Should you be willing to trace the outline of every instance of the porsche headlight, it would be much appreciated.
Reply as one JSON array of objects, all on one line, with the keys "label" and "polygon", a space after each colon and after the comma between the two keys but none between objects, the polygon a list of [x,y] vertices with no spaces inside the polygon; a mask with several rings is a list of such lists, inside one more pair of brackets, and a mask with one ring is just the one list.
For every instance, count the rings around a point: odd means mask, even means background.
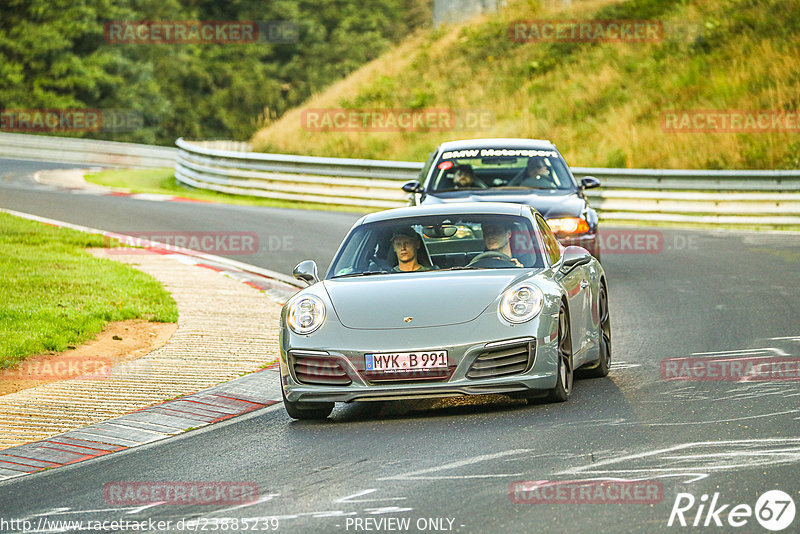
[{"label": "porsche headlight", "polygon": [[528,284],[523,284],[511,288],[505,292],[501,301],[499,308],[499,312],[504,319],[512,323],[523,323],[532,319],[539,314],[542,309],[544,299],[541,290],[535,286]]},{"label": "porsche headlight", "polygon": [[291,303],[287,313],[287,322],[289,326],[295,333],[303,335],[309,334],[317,330],[324,323],[325,317],[325,307],[324,303],[319,297],[312,295],[307,295],[296,300]]}]

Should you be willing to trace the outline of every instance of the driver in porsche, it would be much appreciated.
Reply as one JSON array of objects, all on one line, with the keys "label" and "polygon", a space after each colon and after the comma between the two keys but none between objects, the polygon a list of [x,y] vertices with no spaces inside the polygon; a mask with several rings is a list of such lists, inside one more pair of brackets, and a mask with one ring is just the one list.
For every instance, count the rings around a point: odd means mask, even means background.
[{"label": "driver in porsche", "polygon": [[481,224],[485,247],[488,252],[498,252],[508,257],[510,261],[520,268],[524,265],[517,259],[512,257],[510,241],[512,233],[511,229],[502,224],[494,222],[486,222]]}]

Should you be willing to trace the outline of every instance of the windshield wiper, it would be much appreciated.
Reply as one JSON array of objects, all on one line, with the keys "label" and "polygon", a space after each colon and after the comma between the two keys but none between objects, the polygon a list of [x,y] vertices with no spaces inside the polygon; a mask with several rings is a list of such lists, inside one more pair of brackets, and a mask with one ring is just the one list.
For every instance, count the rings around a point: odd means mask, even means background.
[{"label": "windshield wiper", "polygon": [[517,185],[511,186],[505,185],[507,186],[502,186],[494,187],[494,189],[510,189],[523,190],[532,189],[547,190],[552,189],[554,188],[548,187],[543,187],[539,186],[535,187],[527,186],[523,186]]},{"label": "windshield wiper", "polygon": [[332,279],[339,278],[351,277],[364,276],[379,274],[388,274],[388,271],[366,271],[362,272],[348,273],[346,274],[338,275],[331,277]]}]

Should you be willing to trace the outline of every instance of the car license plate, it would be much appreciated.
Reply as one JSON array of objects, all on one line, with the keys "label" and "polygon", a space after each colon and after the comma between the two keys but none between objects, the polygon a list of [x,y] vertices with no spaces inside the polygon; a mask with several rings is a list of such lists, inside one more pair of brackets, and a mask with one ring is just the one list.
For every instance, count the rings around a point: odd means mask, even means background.
[{"label": "car license plate", "polygon": [[446,369],[448,365],[447,351],[441,350],[436,351],[403,352],[397,353],[383,353],[365,354],[365,370],[368,372],[393,372],[416,371],[431,369]]}]

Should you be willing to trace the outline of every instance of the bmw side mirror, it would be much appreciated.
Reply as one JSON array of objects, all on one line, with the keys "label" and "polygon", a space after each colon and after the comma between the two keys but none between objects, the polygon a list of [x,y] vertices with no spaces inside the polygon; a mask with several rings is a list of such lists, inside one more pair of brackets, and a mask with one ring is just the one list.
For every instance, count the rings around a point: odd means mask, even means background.
[{"label": "bmw side mirror", "polygon": [[408,182],[407,182],[402,186],[402,190],[407,193],[413,194],[422,192],[422,187],[418,180],[413,180]]},{"label": "bmw side mirror", "polygon": [[600,181],[596,178],[592,176],[586,176],[581,180],[580,185],[581,183],[581,188],[585,189],[589,189],[598,187],[601,185]]},{"label": "bmw side mirror", "polygon": [[577,246],[569,246],[564,249],[562,260],[562,264],[561,271],[567,271],[577,266],[588,264],[592,258],[591,254],[584,248]]},{"label": "bmw side mirror", "polygon": [[312,260],[305,260],[297,265],[294,269],[292,273],[295,279],[301,280],[305,282],[309,285],[319,282],[318,272],[316,263]]}]

